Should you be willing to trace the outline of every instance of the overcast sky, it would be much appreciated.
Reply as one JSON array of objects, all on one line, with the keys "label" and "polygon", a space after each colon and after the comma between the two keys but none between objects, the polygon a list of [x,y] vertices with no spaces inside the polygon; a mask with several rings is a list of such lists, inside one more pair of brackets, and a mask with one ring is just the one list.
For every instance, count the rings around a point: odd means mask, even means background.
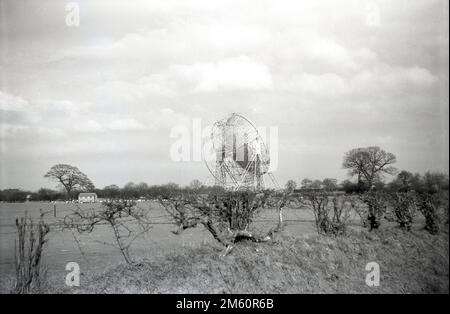
[{"label": "overcast sky", "polygon": [[275,175],[282,185],[287,179],[348,178],[341,165],[344,153],[352,148],[377,145],[397,155],[397,168],[413,171],[438,170],[448,172],[449,144],[448,1],[421,0],[353,1],[224,1],[79,1],[80,26],[66,25],[66,0],[38,1],[0,0],[0,145],[1,166],[0,188],[19,187],[33,189],[56,186],[42,177],[54,163],[67,163],[78,166],[99,188],[112,183],[122,185],[130,181],[157,184],[173,181],[185,185],[195,178],[205,180],[209,173],[202,162],[172,162],[169,152],[175,139],[170,138],[170,129],[183,123],[190,127],[193,118],[199,118],[207,125],[231,112],[240,112],[259,126],[277,126],[279,135],[279,165]]}]

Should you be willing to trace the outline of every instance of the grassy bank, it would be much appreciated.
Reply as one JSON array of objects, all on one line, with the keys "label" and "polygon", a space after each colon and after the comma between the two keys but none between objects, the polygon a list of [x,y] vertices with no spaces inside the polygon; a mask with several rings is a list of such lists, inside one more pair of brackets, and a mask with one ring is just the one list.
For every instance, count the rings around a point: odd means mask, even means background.
[{"label": "grassy bank", "polygon": [[[448,225],[435,237],[420,229],[415,229],[411,232],[405,232],[396,228],[390,228],[373,232],[361,231],[350,231],[346,237],[332,238],[314,235],[297,238],[283,236],[272,243],[257,244],[248,242],[237,246],[230,255],[224,258],[219,257],[220,248],[210,245],[199,248],[184,248],[159,258],[141,260],[139,266],[132,266],[121,264],[107,270],[101,274],[84,277],[80,288],[68,288],[58,291],[64,293],[449,293],[449,264]],[[372,261],[379,263],[381,271],[380,287],[368,287],[365,283],[366,272],[365,265]]]}]

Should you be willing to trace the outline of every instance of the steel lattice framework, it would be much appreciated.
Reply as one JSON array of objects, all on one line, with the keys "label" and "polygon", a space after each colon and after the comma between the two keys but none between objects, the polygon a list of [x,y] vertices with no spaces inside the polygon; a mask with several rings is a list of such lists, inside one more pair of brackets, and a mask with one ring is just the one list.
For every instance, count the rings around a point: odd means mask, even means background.
[{"label": "steel lattice framework", "polygon": [[213,176],[216,184],[230,190],[248,189],[257,191],[265,188],[265,177],[269,177],[277,188],[278,186],[275,179],[269,171],[270,162],[269,151],[258,131],[252,122],[238,113],[233,113],[214,124],[211,131],[211,140],[214,153],[214,159],[206,162],[207,167]]}]

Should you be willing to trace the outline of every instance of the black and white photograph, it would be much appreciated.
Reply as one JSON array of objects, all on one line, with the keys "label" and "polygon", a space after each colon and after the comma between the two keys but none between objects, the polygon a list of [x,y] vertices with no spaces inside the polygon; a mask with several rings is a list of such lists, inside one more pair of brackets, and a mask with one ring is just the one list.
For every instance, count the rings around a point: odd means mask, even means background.
[{"label": "black and white photograph", "polygon": [[169,298],[163,308],[205,312],[232,309],[265,311],[282,307],[276,296],[303,294],[449,294],[449,2],[445,0],[139,0],[0,0],[0,294],[144,294]]}]

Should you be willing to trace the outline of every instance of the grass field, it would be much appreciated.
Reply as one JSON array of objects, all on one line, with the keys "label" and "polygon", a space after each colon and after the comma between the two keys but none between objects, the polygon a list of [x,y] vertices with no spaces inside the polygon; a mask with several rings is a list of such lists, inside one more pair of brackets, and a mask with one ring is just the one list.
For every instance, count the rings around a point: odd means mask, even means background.
[{"label": "grass field", "polygon": [[[111,242],[110,230],[103,225],[89,234],[76,235],[80,242],[82,254],[71,231],[51,231],[43,260],[46,270],[49,283],[48,292],[155,292],[159,293],[192,292],[283,292],[287,293],[306,292],[448,292],[448,224],[439,236],[431,236],[423,230],[423,218],[418,215],[412,233],[401,232],[393,223],[384,222],[382,230],[371,233],[364,231],[355,220],[348,236],[336,239],[319,236],[315,230],[313,212],[308,209],[286,209],[285,218],[287,225],[278,243],[257,244],[249,243],[240,247],[224,260],[218,257],[221,248],[202,227],[187,230],[179,236],[169,232],[175,229],[160,206],[154,202],[142,202],[137,205],[150,208],[154,224],[150,232],[133,244],[131,255],[141,262],[141,266],[135,270],[123,264],[123,258],[118,250],[100,242]],[[10,204],[1,203],[0,208],[0,290],[4,293],[10,288],[14,271],[14,246],[15,232],[14,219],[23,215],[26,210],[32,217],[38,217],[40,209],[50,212],[46,218],[51,223],[63,217],[79,206],[86,208],[93,205],[84,204],[80,205],[60,203],[56,204],[57,218],[53,217],[53,203],[32,203]],[[387,269],[384,287],[377,290],[370,290],[364,283],[365,276],[364,267],[369,261],[378,261]],[[65,265],[69,262],[76,262],[80,265],[82,286],[77,289],[64,287],[64,279],[66,274]],[[276,210],[266,209],[256,219],[255,228],[267,230],[277,222]],[[242,276],[250,276],[248,280],[241,281]]]},{"label": "grass field", "polygon": [[[83,254],[81,253],[73,234],[69,231],[52,231],[49,235],[49,240],[45,251],[44,262],[48,270],[48,275],[53,277],[59,276],[63,285],[66,272],[65,265],[69,262],[78,262],[83,272],[99,272],[110,266],[122,262],[123,258],[118,250],[103,243],[112,241],[110,230],[107,226],[99,226],[91,234],[76,235],[80,242]],[[142,207],[150,207],[152,220],[155,223],[149,233],[133,243],[132,250],[132,256],[162,255],[176,251],[182,247],[195,248],[202,247],[205,243],[214,244],[214,241],[210,234],[201,227],[190,229],[178,236],[169,231],[176,229],[158,203],[149,201],[137,204]],[[26,210],[31,217],[39,217],[40,209],[47,213],[46,220],[52,223],[68,214],[78,206],[85,208],[100,205],[82,204],[76,204],[31,202],[29,203],[0,203],[0,278],[3,282],[14,274],[14,260],[15,218],[23,216]],[[286,210],[286,217],[288,223],[287,232],[294,234],[310,233],[314,232],[313,213],[306,210]],[[276,222],[277,214],[274,210],[266,210],[259,215],[258,220],[268,220],[256,222],[257,228],[268,228]],[[57,218],[53,217],[54,204],[57,209]]]}]

